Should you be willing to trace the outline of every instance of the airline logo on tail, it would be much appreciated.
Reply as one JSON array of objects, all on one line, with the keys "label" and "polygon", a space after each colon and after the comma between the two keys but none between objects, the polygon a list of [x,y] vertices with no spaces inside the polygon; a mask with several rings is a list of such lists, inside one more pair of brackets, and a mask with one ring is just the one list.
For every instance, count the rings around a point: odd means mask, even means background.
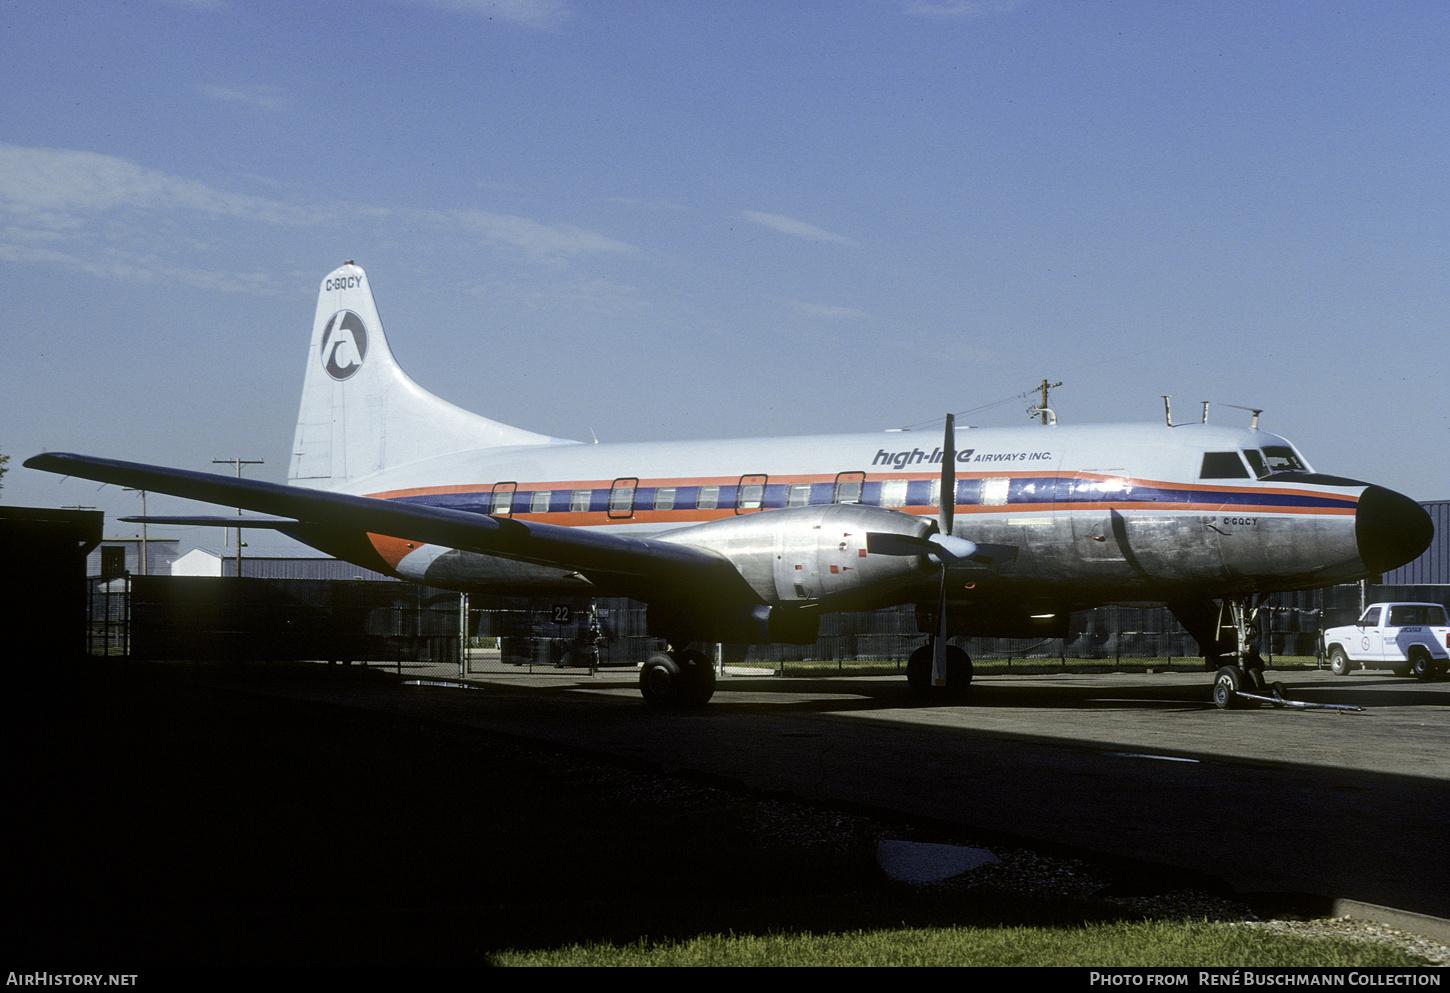
[{"label": "airline logo on tail", "polygon": [[360,316],[348,309],[337,313],[329,320],[323,333],[320,354],[325,370],[334,380],[343,381],[353,376],[362,365],[366,355],[368,339],[366,327]]}]

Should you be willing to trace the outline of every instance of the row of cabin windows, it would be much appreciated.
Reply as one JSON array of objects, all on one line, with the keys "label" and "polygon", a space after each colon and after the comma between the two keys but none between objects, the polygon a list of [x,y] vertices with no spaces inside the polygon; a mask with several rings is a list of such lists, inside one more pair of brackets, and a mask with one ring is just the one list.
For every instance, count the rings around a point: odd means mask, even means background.
[{"label": "row of cabin windows", "polygon": [[[747,476],[737,485],[637,487],[632,479],[619,480],[609,489],[604,508],[599,507],[596,489],[567,490],[567,510],[576,514],[605,509],[611,517],[623,518],[643,510],[666,511],[681,509],[712,510],[726,508],[741,513],[772,507],[799,507],[827,503],[856,504],[866,501],[885,508],[903,508],[910,505],[937,506],[941,480],[912,480],[890,479],[866,483],[863,473],[844,474],[833,483],[768,484],[766,475]],[[539,490],[516,494],[514,484],[498,484],[489,498],[489,514],[504,516],[516,513],[542,514],[565,509],[553,490]],[[989,506],[1006,506],[1012,480],[1000,477],[958,482],[955,503]],[[1022,496],[1031,498],[1031,484]]]},{"label": "row of cabin windows", "polygon": [[[724,508],[743,513],[771,507],[801,507],[813,504],[866,502],[886,508],[939,505],[940,480],[886,479],[867,483],[863,473],[841,474],[835,482],[769,484],[766,475],[746,475],[735,485],[637,487],[637,480],[621,478],[610,488],[603,507],[597,507],[595,489],[569,490],[567,510],[577,514],[603,509],[612,517],[625,518],[638,511],[709,510]],[[1122,481],[1084,480],[1016,480],[1002,476],[957,482],[956,505],[1006,506],[1012,494],[1020,502],[1080,498],[1097,499],[1121,497]],[[1234,479],[1265,478],[1276,472],[1306,470],[1293,451],[1284,445],[1261,449],[1204,453],[1200,475],[1201,479]],[[542,514],[566,508],[557,505],[554,490],[526,491],[527,506],[519,506],[513,484],[498,484],[489,501],[489,514],[504,516],[514,513]],[[1062,487],[1071,486],[1070,495]]]}]

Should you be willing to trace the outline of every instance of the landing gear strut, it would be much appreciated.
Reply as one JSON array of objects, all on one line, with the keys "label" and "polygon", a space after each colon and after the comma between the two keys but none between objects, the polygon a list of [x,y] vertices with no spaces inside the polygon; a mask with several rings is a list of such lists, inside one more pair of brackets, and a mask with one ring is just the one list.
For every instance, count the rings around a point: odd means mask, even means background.
[{"label": "landing gear strut", "polygon": [[704,653],[695,649],[686,648],[652,654],[643,663],[640,673],[640,690],[646,701],[652,706],[674,708],[703,706],[712,697],[716,684],[716,674],[713,664]]},{"label": "landing gear strut", "polygon": [[1263,695],[1268,687],[1264,677],[1264,662],[1256,646],[1260,632],[1257,615],[1266,602],[1265,597],[1227,598],[1220,604],[1215,645],[1228,646],[1228,650],[1206,656],[1206,662],[1229,660],[1217,669],[1213,689],[1213,701],[1221,709],[1258,706],[1258,701],[1242,694]]}]

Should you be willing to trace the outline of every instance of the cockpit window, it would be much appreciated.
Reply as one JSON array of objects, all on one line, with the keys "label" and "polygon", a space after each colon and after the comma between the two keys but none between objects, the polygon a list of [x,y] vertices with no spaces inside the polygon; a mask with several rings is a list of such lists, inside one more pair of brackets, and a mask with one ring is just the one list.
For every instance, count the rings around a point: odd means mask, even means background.
[{"label": "cockpit window", "polygon": [[1208,452],[1204,454],[1200,476],[1204,479],[1226,479],[1249,478],[1249,473],[1237,452]]},{"label": "cockpit window", "polygon": [[1307,468],[1294,451],[1289,446],[1267,446],[1263,448],[1263,454],[1267,460],[1269,473],[1286,472],[1307,472]]},{"label": "cockpit window", "polygon": [[1256,476],[1261,479],[1265,478],[1270,472],[1262,454],[1258,449],[1246,449],[1242,452]]}]

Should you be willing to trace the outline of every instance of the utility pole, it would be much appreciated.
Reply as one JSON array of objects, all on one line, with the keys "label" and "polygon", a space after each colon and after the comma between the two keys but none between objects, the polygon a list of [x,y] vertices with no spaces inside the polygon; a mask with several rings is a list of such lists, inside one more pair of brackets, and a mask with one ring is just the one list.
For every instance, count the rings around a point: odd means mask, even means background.
[{"label": "utility pole", "polygon": [[[241,479],[243,465],[257,465],[264,464],[264,460],[247,460],[239,458],[231,459],[212,459],[213,464],[230,464],[235,466],[237,478]],[[237,536],[236,559],[236,577],[241,578],[242,573],[241,564],[243,543],[242,538],[242,528],[236,528]],[[243,515],[240,506],[237,510],[239,518]]]},{"label": "utility pole", "polygon": [[1040,384],[1041,398],[1040,411],[1041,409],[1041,424],[1045,427],[1048,423],[1048,402],[1049,396],[1048,391],[1052,388],[1061,387],[1063,382],[1049,383],[1045,377]]},{"label": "utility pole", "polygon": [[140,555],[140,574],[144,576],[148,574],[148,534],[146,520],[146,490],[142,489],[125,488],[125,492],[138,492],[140,495],[142,511],[142,521]]}]

